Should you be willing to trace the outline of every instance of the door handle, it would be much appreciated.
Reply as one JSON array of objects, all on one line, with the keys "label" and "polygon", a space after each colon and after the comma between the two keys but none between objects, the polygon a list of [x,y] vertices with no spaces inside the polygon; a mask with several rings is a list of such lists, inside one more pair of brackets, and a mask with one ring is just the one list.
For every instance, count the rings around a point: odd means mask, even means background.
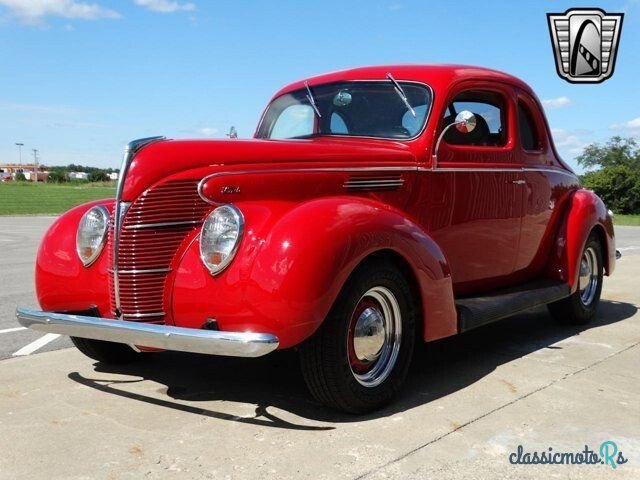
[{"label": "door handle", "polygon": [[518,185],[523,185],[527,183],[525,182],[527,181],[519,179],[521,180],[513,180],[512,183]]}]

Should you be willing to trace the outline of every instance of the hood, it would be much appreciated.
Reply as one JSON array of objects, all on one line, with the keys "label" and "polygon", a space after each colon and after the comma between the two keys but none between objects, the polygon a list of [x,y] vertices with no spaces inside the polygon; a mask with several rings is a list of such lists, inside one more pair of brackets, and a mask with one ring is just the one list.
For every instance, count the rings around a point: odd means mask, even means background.
[{"label": "hood", "polygon": [[157,142],[144,147],[135,157],[128,171],[123,193],[123,200],[132,201],[151,185],[172,174],[188,170],[206,167],[211,167],[212,171],[224,170],[225,166],[246,165],[248,170],[252,168],[264,170],[267,164],[300,163],[343,165],[347,166],[358,165],[374,166],[382,163],[386,165],[405,165],[414,163],[415,159],[409,147],[406,143],[383,140],[323,137],[313,139],[297,140],[261,140],[257,139],[245,140],[169,140]]}]

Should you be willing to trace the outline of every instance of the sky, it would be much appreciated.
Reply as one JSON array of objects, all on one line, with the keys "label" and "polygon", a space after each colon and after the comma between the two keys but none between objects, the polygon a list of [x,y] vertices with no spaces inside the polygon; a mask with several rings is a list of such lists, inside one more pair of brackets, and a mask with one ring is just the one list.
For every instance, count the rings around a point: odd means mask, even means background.
[{"label": "sky", "polygon": [[[23,143],[23,163],[35,147],[44,165],[82,164],[110,168],[119,168],[123,146],[131,139],[160,134],[172,138],[223,138],[233,124],[241,137],[251,137],[262,111],[275,91],[291,82],[325,72],[359,66],[393,63],[452,63],[478,65],[505,71],[525,80],[542,99],[557,147],[563,159],[576,169],[575,157],[591,142],[602,142],[614,135],[640,137],[640,0],[602,1],[588,4],[563,1],[440,1],[380,0],[300,1],[110,0],[0,0],[0,163],[18,162],[18,142]],[[599,7],[610,13],[625,12],[614,77],[598,85],[573,85],[557,77],[545,14],[576,7]]]}]

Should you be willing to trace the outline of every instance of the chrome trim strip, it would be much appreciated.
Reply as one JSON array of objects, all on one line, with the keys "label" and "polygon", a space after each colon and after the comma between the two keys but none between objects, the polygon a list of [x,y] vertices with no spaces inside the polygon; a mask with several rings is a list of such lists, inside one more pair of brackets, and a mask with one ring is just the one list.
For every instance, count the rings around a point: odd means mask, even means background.
[{"label": "chrome trim strip", "polygon": [[390,166],[368,167],[310,167],[254,170],[224,171],[212,173],[202,178],[198,184],[197,191],[202,200],[212,205],[217,206],[223,204],[213,202],[203,194],[202,189],[205,183],[211,179],[219,177],[234,175],[261,174],[300,173],[312,173],[333,172],[338,173],[347,172],[401,172],[414,173],[419,171],[419,167],[417,166]]},{"label": "chrome trim strip", "polygon": [[381,184],[377,185],[372,185],[350,186],[345,186],[345,189],[350,191],[359,190],[367,191],[368,190],[394,189],[400,188],[401,184]]},{"label": "chrome trim strip", "polygon": [[382,177],[355,177],[351,178],[344,183],[347,184],[364,184],[387,183],[391,182],[394,183],[404,183],[404,179],[395,176],[391,177],[391,176],[386,177],[380,176]]},{"label": "chrome trim strip", "polygon": [[121,320],[62,314],[19,308],[15,312],[19,323],[24,326],[35,330],[84,338],[151,347],[169,350],[215,355],[223,355],[241,357],[257,357],[265,355],[277,349],[280,341],[275,335],[264,333],[242,332],[227,332],[212,330],[202,330]]},{"label": "chrome trim strip", "polygon": [[573,177],[577,179],[578,177],[575,173],[565,170],[561,169],[547,168],[542,167],[542,168],[529,167],[525,167],[522,171],[533,172],[537,172],[537,171],[549,173],[555,173],[567,175]]},{"label": "chrome trim strip", "polygon": [[126,314],[122,314],[122,318],[124,319],[129,318],[147,318],[164,316],[167,314],[164,312],[153,312],[151,313],[144,313]]},{"label": "chrome trim strip", "polygon": [[[121,270],[117,271],[118,274],[138,274],[161,273],[166,273],[171,272],[172,268],[154,268],[152,269],[141,269],[125,270]],[[112,269],[108,269],[108,273],[117,273]]]},{"label": "chrome trim strip", "polygon": [[402,185],[405,181],[402,179],[389,179],[385,180],[349,180],[343,183],[344,186],[365,186],[374,185],[372,186],[383,184],[389,184]]},{"label": "chrome trim strip", "polygon": [[398,189],[403,185],[404,181],[385,181],[383,182],[357,183],[345,182],[342,187],[348,190],[366,190],[387,189],[391,188]]},{"label": "chrome trim strip", "polygon": [[510,168],[489,167],[485,168],[479,167],[446,167],[442,168],[438,167],[436,168],[425,168],[421,171],[440,172],[513,172],[518,173],[523,171],[523,169],[518,167]]},{"label": "chrome trim strip", "polygon": [[497,167],[481,168],[483,167],[447,167],[443,168],[439,167],[435,168],[422,167],[418,167],[418,170],[422,172],[541,172],[562,174],[577,178],[577,175],[572,172],[563,169],[527,167],[501,168]]},{"label": "chrome trim strip", "polygon": [[113,282],[115,305],[116,315],[121,315],[120,309],[121,303],[120,301],[118,271],[118,256],[121,225],[128,206],[124,206],[125,210],[123,213],[122,196],[126,177],[131,163],[136,154],[146,146],[146,145],[166,139],[162,136],[155,136],[134,140],[128,143],[125,149],[121,166],[116,190],[116,194],[114,214],[114,229],[112,238],[113,246]]},{"label": "chrome trim strip", "polygon": [[198,221],[176,221],[174,222],[164,222],[145,224],[128,225],[123,228],[129,230],[143,229],[150,228],[157,228],[174,226],[196,225],[202,222]]}]

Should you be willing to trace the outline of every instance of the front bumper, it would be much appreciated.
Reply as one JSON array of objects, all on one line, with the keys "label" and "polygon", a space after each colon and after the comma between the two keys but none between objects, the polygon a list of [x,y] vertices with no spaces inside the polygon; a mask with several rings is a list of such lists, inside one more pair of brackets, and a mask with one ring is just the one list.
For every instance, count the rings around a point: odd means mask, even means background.
[{"label": "front bumper", "polygon": [[278,348],[279,342],[277,337],[270,334],[246,332],[227,332],[176,327],[77,315],[63,314],[18,308],[16,314],[19,323],[24,326],[36,330],[84,338],[177,351],[215,355],[222,355],[240,357],[257,357],[265,355]]}]

